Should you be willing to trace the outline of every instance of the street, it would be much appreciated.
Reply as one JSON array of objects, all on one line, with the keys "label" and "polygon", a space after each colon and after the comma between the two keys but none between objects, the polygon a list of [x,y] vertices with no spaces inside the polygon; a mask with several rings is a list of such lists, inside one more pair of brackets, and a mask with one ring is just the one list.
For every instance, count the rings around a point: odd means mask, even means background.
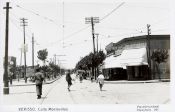
[{"label": "street", "polygon": [[128,84],[130,83],[117,84],[105,83],[102,91],[99,90],[98,83],[95,82],[91,83],[92,82],[88,80],[84,80],[81,84],[78,79],[74,82],[73,80],[73,85],[71,86],[71,90],[72,91],[68,92],[67,87],[67,83],[65,80],[65,76],[62,77],[56,81],[50,84],[43,85],[43,94],[41,99],[37,99],[36,93],[35,86],[18,86],[10,87],[10,94],[8,95],[3,95],[3,104],[11,105],[26,104],[79,104],[169,104],[170,102],[170,89],[169,82],[144,83],[134,83]]}]

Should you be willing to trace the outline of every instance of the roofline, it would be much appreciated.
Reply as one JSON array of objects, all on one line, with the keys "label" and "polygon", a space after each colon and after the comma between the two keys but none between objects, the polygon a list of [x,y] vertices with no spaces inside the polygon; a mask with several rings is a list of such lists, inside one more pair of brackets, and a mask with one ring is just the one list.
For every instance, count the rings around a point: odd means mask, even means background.
[{"label": "roofline", "polygon": [[[137,36],[124,38],[121,40],[115,43],[114,44],[114,45],[118,45],[126,41],[132,40],[135,39],[135,40],[140,39],[144,39],[148,36],[146,35],[140,35],[142,36]],[[166,38],[171,36],[169,35],[150,35],[150,38],[158,37],[161,38],[161,37]]]}]

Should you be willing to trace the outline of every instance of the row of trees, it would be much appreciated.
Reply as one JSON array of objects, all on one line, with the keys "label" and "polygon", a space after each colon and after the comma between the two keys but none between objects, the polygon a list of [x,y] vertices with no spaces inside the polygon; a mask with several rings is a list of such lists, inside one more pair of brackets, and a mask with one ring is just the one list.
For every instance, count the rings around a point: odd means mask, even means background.
[{"label": "row of trees", "polygon": [[78,69],[83,70],[90,70],[93,66],[95,68],[99,66],[101,63],[102,65],[103,60],[107,57],[106,56],[103,51],[98,51],[100,52],[93,54],[95,53],[91,53],[82,58],[76,65],[75,69],[78,70]]},{"label": "row of trees", "polygon": [[51,76],[53,79],[55,77],[59,74],[58,73],[64,72],[64,69],[61,69],[60,66],[57,65],[53,62],[49,62],[49,65],[46,65],[46,61],[47,59],[48,53],[47,49],[42,49],[44,50],[40,50],[36,53],[38,53],[38,56],[37,56],[39,60],[41,60],[43,62],[43,66],[41,66],[41,68],[44,72],[47,78],[48,76],[49,80]]},{"label": "row of trees", "polygon": [[[93,52],[92,54],[92,52],[87,55],[80,60],[76,65],[75,70],[91,70],[91,68],[96,68],[101,64],[103,63],[103,60],[105,60],[106,56],[104,52],[102,51],[100,51],[94,54]],[[57,74],[61,71],[65,71],[64,70],[60,70],[60,67],[57,65],[56,65],[52,62],[49,63],[49,65],[45,65],[46,60],[48,55],[48,53],[47,49],[42,49],[44,50],[39,50],[38,53],[38,60],[39,58],[42,62],[43,60],[43,64],[42,68],[44,72],[51,72],[53,74]],[[154,50],[152,54],[151,58],[156,65],[156,66],[158,73],[159,75],[160,73],[160,69],[159,65],[167,60],[169,56],[168,53],[168,51],[163,49],[157,49],[159,50]],[[160,79],[160,76],[159,77]]]}]

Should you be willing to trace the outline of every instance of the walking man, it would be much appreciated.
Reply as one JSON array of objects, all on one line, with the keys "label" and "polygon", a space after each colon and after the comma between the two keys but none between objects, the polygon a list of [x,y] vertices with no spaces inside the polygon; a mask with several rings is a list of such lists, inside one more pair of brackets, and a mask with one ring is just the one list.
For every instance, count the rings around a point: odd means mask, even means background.
[{"label": "walking man", "polygon": [[68,91],[70,91],[70,87],[72,84],[72,79],[70,75],[70,70],[68,70],[68,72],[66,74],[66,80],[68,84]]},{"label": "walking man", "polygon": [[44,78],[44,74],[41,72],[39,68],[37,68],[36,71],[35,76],[36,90],[37,95],[37,99],[40,99],[42,94],[42,86]]},{"label": "walking man", "polygon": [[102,91],[102,88],[104,84],[104,77],[101,71],[99,73],[98,79],[97,77],[97,81],[99,82],[100,91]]}]

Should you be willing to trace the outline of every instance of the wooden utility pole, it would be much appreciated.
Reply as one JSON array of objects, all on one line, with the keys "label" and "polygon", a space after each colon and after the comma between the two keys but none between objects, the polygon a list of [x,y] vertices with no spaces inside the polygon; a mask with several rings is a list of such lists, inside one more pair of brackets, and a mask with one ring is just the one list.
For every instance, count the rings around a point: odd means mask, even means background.
[{"label": "wooden utility pole", "polygon": [[67,56],[65,55],[58,55],[54,54],[54,61],[56,66],[56,61],[57,61],[56,57],[59,56]]},{"label": "wooden utility pole", "polygon": [[152,78],[151,66],[151,62],[150,49],[150,37],[151,31],[150,26],[151,25],[147,24],[147,59],[149,67],[149,76],[150,74]]},{"label": "wooden utility pole", "polygon": [[25,83],[27,83],[26,70],[26,52],[27,48],[26,50],[27,45],[26,47],[25,36],[25,26],[27,26],[27,22],[25,21],[28,19],[22,18],[21,20],[23,28],[24,38],[24,49],[23,47],[24,51],[24,73]]},{"label": "wooden utility pole", "polygon": [[21,46],[20,51],[21,55],[20,56],[20,67],[22,64],[22,48]]},{"label": "wooden utility pole", "polygon": [[9,90],[8,77],[8,40],[9,36],[8,38],[9,34],[8,36],[9,28],[9,9],[11,9],[11,7],[9,7],[9,2],[7,2],[6,5],[7,6],[2,8],[5,9],[6,9],[6,21],[5,36],[5,55],[4,60],[5,58],[4,63],[4,70],[3,81],[4,83],[3,94],[9,94]]},{"label": "wooden utility pole", "polygon": [[92,31],[93,45],[94,55],[95,53],[95,41],[94,38],[95,40],[94,31],[94,24],[93,17],[91,17],[91,21]]},{"label": "wooden utility pole", "polygon": [[[99,23],[99,17],[86,17],[85,20],[86,24],[91,24],[92,28],[92,33],[93,45],[93,49],[94,55],[93,56],[94,56],[96,52],[95,49],[95,38],[94,34],[95,36],[94,29],[94,23]],[[95,78],[96,81],[96,71],[95,67],[94,66],[94,57],[93,57],[92,64],[93,65],[92,70],[92,74]],[[94,73],[94,68],[95,70],[95,72]]]},{"label": "wooden utility pole", "polygon": [[97,41],[97,54],[98,52],[98,38],[99,34],[97,32],[96,34],[97,38],[96,43]]},{"label": "wooden utility pole", "polygon": [[56,53],[54,56],[54,63],[56,66]]}]

